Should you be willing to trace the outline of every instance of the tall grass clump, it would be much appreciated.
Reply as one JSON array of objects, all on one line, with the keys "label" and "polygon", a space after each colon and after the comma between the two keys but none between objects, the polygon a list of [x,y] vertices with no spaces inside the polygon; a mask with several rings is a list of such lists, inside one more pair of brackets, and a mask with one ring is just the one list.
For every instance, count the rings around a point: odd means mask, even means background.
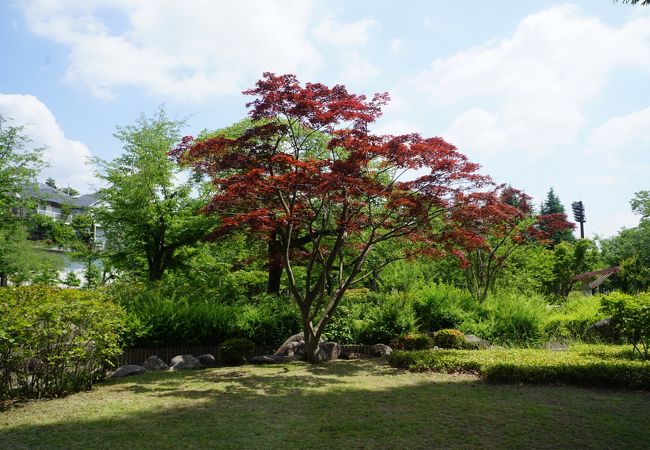
[{"label": "tall grass clump", "polygon": [[458,328],[466,321],[470,321],[476,318],[479,307],[478,303],[472,298],[469,292],[451,285],[443,284],[432,284],[425,287],[420,291],[413,294],[416,299],[413,304],[414,309],[422,332],[431,332],[443,329]]},{"label": "tall grass clump", "polygon": [[590,332],[590,327],[595,323],[606,316],[601,309],[601,296],[587,296],[578,294],[576,295],[570,295],[568,299],[553,309],[547,317],[544,325],[546,334],[552,339],[562,341],[587,341],[591,339]]}]

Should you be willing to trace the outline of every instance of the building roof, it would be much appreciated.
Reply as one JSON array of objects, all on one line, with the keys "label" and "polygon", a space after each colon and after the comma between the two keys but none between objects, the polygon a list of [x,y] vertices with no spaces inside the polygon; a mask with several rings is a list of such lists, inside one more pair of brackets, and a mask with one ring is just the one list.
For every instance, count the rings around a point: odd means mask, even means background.
[{"label": "building roof", "polygon": [[57,189],[51,187],[43,183],[38,183],[38,186],[34,185],[26,186],[23,190],[23,195],[43,201],[56,204],[67,205],[79,208],[86,208],[92,205],[98,200],[96,194],[87,194],[77,197],[73,197]]}]

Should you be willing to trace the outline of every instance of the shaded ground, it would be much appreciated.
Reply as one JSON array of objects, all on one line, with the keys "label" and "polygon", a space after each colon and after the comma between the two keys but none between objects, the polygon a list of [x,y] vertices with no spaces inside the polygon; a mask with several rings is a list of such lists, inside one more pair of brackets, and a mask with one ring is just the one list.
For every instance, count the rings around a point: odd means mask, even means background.
[{"label": "shaded ground", "polygon": [[247,366],[187,372],[149,374],[122,380],[102,383],[92,391],[73,395],[63,399],[30,402],[0,414],[0,448],[9,448],[346,448],[546,448],[635,449],[650,448],[650,393],[556,387],[487,385],[470,376],[407,373],[370,361],[339,361],[314,367],[299,363],[260,367]]}]

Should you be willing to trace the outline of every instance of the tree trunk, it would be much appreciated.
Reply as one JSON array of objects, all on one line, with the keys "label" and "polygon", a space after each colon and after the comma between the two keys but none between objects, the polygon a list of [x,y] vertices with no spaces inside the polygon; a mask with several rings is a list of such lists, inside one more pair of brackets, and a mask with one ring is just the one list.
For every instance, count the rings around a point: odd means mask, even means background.
[{"label": "tree trunk", "polygon": [[7,287],[8,285],[8,278],[6,273],[0,273],[0,287]]},{"label": "tree trunk", "polygon": [[282,256],[283,249],[281,243],[277,238],[275,232],[273,232],[268,244],[268,276],[267,293],[272,294],[280,294],[281,280],[283,271]]}]

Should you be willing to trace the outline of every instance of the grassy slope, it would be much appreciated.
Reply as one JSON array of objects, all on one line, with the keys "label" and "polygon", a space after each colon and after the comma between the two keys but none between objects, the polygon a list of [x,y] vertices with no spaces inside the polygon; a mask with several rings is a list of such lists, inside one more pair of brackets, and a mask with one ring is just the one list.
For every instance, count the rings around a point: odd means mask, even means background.
[{"label": "grassy slope", "polygon": [[367,361],[339,361],[315,367],[299,364],[259,367],[224,368],[180,373],[160,373],[103,383],[91,391],[56,400],[30,402],[19,407],[0,413],[0,448],[312,448],[607,448],[647,448],[650,443],[650,393],[556,387],[487,385],[470,376],[409,373]]}]

